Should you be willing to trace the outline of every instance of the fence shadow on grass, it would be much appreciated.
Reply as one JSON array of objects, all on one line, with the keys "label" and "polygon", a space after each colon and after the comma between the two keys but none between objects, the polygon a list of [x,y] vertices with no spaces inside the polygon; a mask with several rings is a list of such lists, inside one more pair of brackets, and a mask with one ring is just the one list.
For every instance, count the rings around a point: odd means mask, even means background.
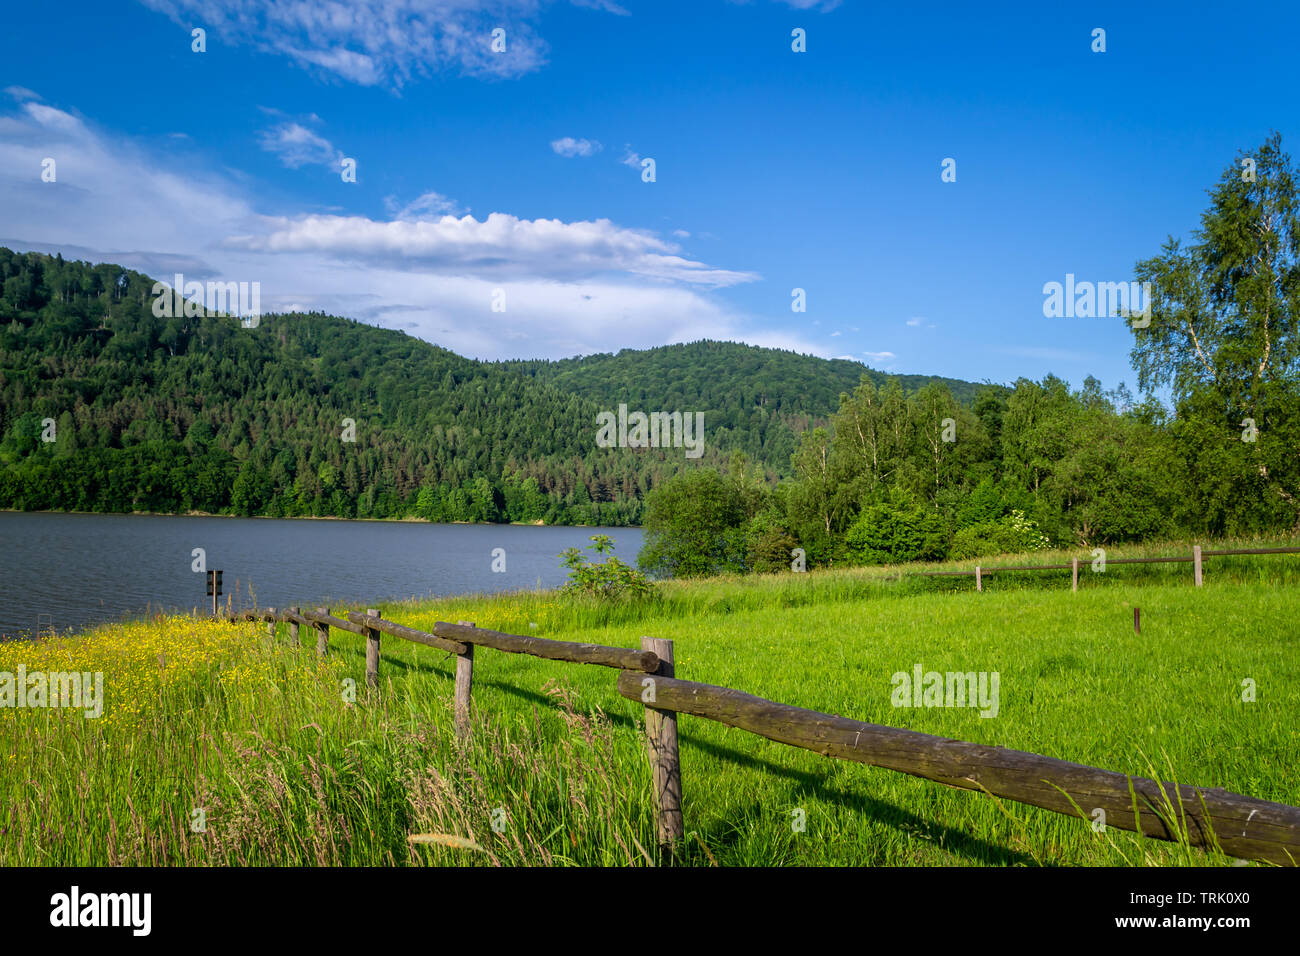
[{"label": "fence shadow on grass", "polygon": [[[828,782],[834,767],[829,765],[825,774],[784,765],[707,740],[685,730],[679,730],[680,740],[690,749],[736,766],[769,774],[792,783],[791,798],[796,804],[800,794],[824,803],[858,811],[877,821],[905,832],[923,831],[935,834],[936,844],[953,854],[992,865],[1038,865],[1032,856],[983,839],[957,828],[933,824],[893,803],[862,793],[833,786]],[[556,701],[546,695],[493,679],[482,684],[523,701],[557,710]],[[698,831],[712,851],[736,847],[740,838],[734,828],[715,824]],[[644,733],[643,721],[630,715],[606,711],[602,708],[603,718],[616,728],[639,734]],[[771,812],[754,802],[744,812],[756,817]],[[699,862],[709,862],[702,853]]]}]

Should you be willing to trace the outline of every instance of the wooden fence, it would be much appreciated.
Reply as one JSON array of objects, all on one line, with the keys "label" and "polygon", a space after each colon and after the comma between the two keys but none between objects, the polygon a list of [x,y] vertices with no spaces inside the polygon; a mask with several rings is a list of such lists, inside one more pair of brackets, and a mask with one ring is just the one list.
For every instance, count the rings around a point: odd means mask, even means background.
[{"label": "wooden fence", "polygon": [[[1290,547],[1243,549],[1204,550],[1199,545],[1194,545],[1192,555],[1179,556],[1103,559],[1106,565],[1117,564],[1192,563],[1194,584],[1199,587],[1203,585],[1203,558],[1216,556],[1290,554],[1300,553],[1300,547]],[[918,576],[974,576],[977,591],[983,591],[983,578],[991,574],[1010,572],[1055,570],[1072,570],[1072,590],[1078,592],[1080,559],[1074,557],[1070,563],[983,567],[979,565],[967,570],[911,572]],[[1091,558],[1083,558],[1083,563],[1088,564]]]},{"label": "wooden fence", "polygon": [[788,745],[1022,803],[1085,820],[1100,807],[1107,825],[1158,839],[1220,849],[1231,856],[1293,867],[1300,861],[1300,808],[1239,795],[1225,790],[1154,781],[1035,754],[943,738],[781,704],[736,690],[676,678],[671,640],[643,637],[640,650],[513,635],[476,627],[471,622],[437,623],[430,634],[383,619],[376,609],[335,618],[328,609],[276,611],[272,608],[230,615],[230,621],[265,621],[273,638],[278,623],[288,623],[290,640],[299,644],[302,626],[317,629],[317,653],[327,654],[330,628],[366,637],[366,684],[378,688],[381,634],[456,654],[454,713],[457,736],[470,738],[474,648],[480,646],[557,661],[600,665],[618,670],[617,692],[625,698],[643,704],[660,846],[671,848],[685,837],[682,803],[682,774],[678,749],[677,714],[686,714],[719,722]]}]

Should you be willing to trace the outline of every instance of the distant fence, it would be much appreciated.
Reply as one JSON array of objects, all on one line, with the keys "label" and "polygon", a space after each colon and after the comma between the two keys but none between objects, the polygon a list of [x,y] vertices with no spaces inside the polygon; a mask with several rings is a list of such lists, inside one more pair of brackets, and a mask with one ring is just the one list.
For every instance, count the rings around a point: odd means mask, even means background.
[{"label": "distant fence", "polygon": [[513,635],[476,627],[471,622],[437,623],[430,634],[383,619],[376,609],[335,618],[328,610],[270,609],[232,614],[228,621],[265,621],[272,639],[279,623],[288,623],[290,640],[299,644],[302,626],[316,629],[318,654],[327,654],[331,627],[366,638],[366,684],[378,689],[381,634],[456,654],[454,721],[458,738],[470,738],[474,648],[480,646],[557,661],[593,664],[618,669],[617,692],[644,707],[659,845],[670,848],[683,839],[682,776],[678,747],[677,714],[687,714],[715,721],[791,746],[931,780],[955,788],[974,790],[1090,821],[1088,815],[1103,809],[1106,825],[1158,839],[1220,849],[1230,856],[1290,866],[1300,863],[1300,808],[1239,795],[1225,790],[1154,781],[1030,753],[948,739],[781,704],[732,689],[677,679],[671,640],[642,637],[640,650]]},{"label": "distant fence", "polygon": [[[1300,547],[1206,550],[1195,544],[1192,555],[1136,558],[1104,558],[1105,565],[1119,564],[1192,563],[1195,586],[1203,585],[1203,558],[1220,556],[1245,555],[1300,554]],[[910,572],[917,576],[974,576],[977,591],[983,591],[983,578],[991,574],[1013,572],[1055,570],[1072,570],[1072,591],[1078,591],[1080,559],[1075,557],[1070,563],[984,567],[979,565],[967,570]],[[1083,558],[1086,565],[1092,558]]]}]

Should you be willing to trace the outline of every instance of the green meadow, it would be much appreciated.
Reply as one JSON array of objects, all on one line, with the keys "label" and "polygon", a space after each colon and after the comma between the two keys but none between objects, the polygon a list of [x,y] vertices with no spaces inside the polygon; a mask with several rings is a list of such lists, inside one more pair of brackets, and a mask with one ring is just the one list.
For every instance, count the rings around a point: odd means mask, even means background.
[{"label": "green meadow", "polygon": [[[473,738],[461,745],[452,731],[453,658],[432,649],[384,636],[378,693],[365,690],[363,638],[334,630],[327,659],[317,659],[312,631],[299,649],[258,623],[235,625],[175,617],[115,626],[49,643],[0,645],[0,667],[99,667],[105,674],[104,717],[94,721],[71,711],[0,710],[0,865],[953,865],[957,866],[1232,865],[1223,855],[1155,840],[884,770],[826,758],[687,715],[679,723],[686,843],[672,856],[657,849],[642,707],[617,695],[615,670],[476,650]],[[1300,600],[1300,555],[1207,559],[1205,587],[1192,587],[1190,565],[1130,565],[1083,573],[1079,593],[1071,593],[1069,571],[992,576],[978,594],[969,578],[917,578],[912,568],[858,569],[660,584],[646,601],[611,605],[549,591],[380,605],[384,617],[427,631],[440,619],[556,639],[636,647],[642,634],[674,639],[677,677],[738,689],[788,704],[943,736],[1025,750],[1108,769],[1300,805]],[[920,665],[927,671],[999,672],[997,716],[981,717],[978,708],[894,708],[891,676]],[[1111,551],[1110,557],[1190,552],[1190,544]],[[984,562],[1059,561],[1059,554]],[[133,707],[115,696],[115,687],[132,687]],[[1141,607],[1142,634],[1133,633],[1133,606]]]}]

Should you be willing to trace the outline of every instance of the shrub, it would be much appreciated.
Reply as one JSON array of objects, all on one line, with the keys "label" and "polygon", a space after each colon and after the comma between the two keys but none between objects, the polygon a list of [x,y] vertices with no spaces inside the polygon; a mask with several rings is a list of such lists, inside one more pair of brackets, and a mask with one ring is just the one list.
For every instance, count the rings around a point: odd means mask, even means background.
[{"label": "shrub", "polygon": [[745,526],[751,516],[742,487],[711,469],[700,469],[674,475],[647,496],[644,524],[646,541],[637,561],[646,571],[660,576],[687,577],[746,571],[747,549]]},{"label": "shrub", "polygon": [[946,555],[948,548],[948,529],[941,515],[908,497],[895,493],[887,503],[865,506],[846,534],[845,540],[851,560],[864,564],[878,564],[925,560],[939,560]]},{"label": "shrub", "polygon": [[776,512],[768,510],[755,515],[747,525],[747,562],[750,570],[759,573],[770,573],[791,570],[792,551],[800,545]]},{"label": "shrub", "polygon": [[617,599],[625,596],[636,597],[650,593],[654,588],[643,574],[612,555],[614,540],[607,535],[598,534],[589,537],[595,543],[588,549],[609,557],[604,562],[592,562],[577,548],[567,548],[561,555],[563,565],[570,569],[570,582],[562,589],[568,593],[574,593],[607,599]]},{"label": "shrub", "polygon": [[1009,509],[1005,505],[996,483],[990,478],[986,477],[965,496],[955,515],[956,527],[960,529],[995,522],[1005,515]]},{"label": "shrub", "polygon": [[995,554],[1022,553],[1040,550],[1050,547],[1051,542],[1034,521],[1026,517],[1022,511],[1015,510],[996,521],[985,522],[959,530],[954,537],[950,556],[958,560]]}]

